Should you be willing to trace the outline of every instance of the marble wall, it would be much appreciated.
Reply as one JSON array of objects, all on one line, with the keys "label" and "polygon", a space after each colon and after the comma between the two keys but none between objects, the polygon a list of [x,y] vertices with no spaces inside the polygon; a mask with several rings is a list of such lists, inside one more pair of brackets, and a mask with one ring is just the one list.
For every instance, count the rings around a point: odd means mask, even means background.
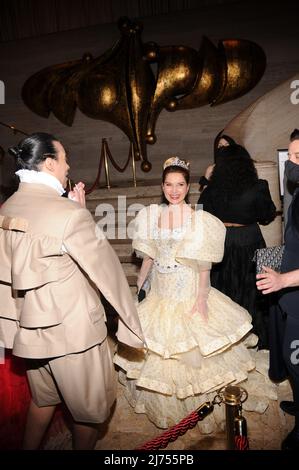
[{"label": "marble wall", "polygon": [[[148,147],[148,156],[153,165],[152,171],[146,175],[137,169],[138,177],[142,184],[160,177],[162,161],[170,154],[177,154],[190,160],[194,180],[201,173],[212,158],[213,137],[233,118],[258,98],[299,71],[298,39],[299,33],[297,14],[298,6],[296,1],[273,2],[270,9],[268,2],[250,1],[245,0],[224,5],[208,5],[189,11],[141,19],[144,25],[143,41],[155,41],[161,45],[187,45],[195,48],[199,47],[202,35],[206,35],[216,44],[219,39],[232,37],[248,39],[256,42],[263,47],[267,57],[267,69],[264,76],[255,89],[237,100],[214,108],[207,106],[192,110],[180,111],[173,113],[162,111],[157,124],[157,144]],[[41,118],[27,109],[21,99],[20,92],[24,81],[35,72],[49,65],[79,58],[88,51],[96,56],[100,55],[118,39],[119,33],[116,24],[103,24],[96,26],[0,44],[0,78],[5,84],[5,104],[0,105],[0,121],[11,124],[29,133],[36,131],[49,131],[58,136],[70,152],[73,178],[91,182],[95,179],[100,152],[101,138],[106,137],[113,156],[122,164],[126,161],[129,145],[127,137],[117,128],[111,124],[90,119],[78,111],[72,127],[63,126],[53,115],[48,119]],[[18,142],[21,137],[0,126],[0,145],[5,148]],[[8,156],[2,165],[2,184],[6,185],[12,175],[12,162]],[[111,168],[112,181],[129,180],[131,176],[130,170],[123,174],[118,174]]]}]

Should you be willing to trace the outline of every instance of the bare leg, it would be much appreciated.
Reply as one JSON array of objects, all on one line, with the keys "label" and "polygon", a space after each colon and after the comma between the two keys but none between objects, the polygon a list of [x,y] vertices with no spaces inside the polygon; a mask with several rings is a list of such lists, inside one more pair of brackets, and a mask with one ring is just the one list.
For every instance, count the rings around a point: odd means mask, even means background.
[{"label": "bare leg", "polygon": [[73,450],[93,450],[95,446],[98,436],[98,425],[96,424],[82,423],[74,422],[73,437]]},{"label": "bare leg", "polygon": [[56,407],[57,406],[53,406],[39,407],[31,400],[27,416],[23,445],[23,450],[34,450],[38,449],[47,428],[51,420]]}]

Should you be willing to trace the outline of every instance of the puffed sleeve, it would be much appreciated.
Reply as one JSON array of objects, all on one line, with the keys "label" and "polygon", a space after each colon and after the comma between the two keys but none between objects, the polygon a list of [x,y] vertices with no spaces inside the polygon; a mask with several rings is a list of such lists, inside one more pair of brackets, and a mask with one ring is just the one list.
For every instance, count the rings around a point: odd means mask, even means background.
[{"label": "puffed sleeve", "polygon": [[269,188],[268,181],[260,179],[258,182],[256,197],[255,207],[256,207],[257,220],[260,224],[265,225],[269,224],[270,222],[274,220],[276,213],[276,209],[275,205],[272,200]]},{"label": "puffed sleeve", "polygon": [[138,257],[143,257],[148,256],[153,259],[156,257],[156,250],[157,252],[156,243],[153,235],[155,224],[157,223],[158,215],[158,205],[151,205],[140,210],[140,211],[133,222],[133,239],[132,246],[136,253]]},{"label": "puffed sleeve", "polygon": [[220,262],[223,258],[226,229],[223,223],[216,217],[202,210],[198,210],[193,214],[191,226],[187,232],[185,237],[179,245],[176,254],[176,260],[181,263],[191,267],[198,272],[204,270],[210,269],[212,263]]}]

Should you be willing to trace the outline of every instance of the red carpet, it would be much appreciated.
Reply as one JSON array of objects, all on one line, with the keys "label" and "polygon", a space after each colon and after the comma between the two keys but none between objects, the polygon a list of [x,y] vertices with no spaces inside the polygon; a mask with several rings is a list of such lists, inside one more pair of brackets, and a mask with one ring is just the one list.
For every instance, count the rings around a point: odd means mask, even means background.
[{"label": "red carpet", "polygon": [[24,430],[26,415],[30,400],[30,394],[25,371],[25,363],[23,359],[12,356],[10,352],[6,349],[5,360],[4,364],[0,364],[0,449],[17,449],[21,447]]}]

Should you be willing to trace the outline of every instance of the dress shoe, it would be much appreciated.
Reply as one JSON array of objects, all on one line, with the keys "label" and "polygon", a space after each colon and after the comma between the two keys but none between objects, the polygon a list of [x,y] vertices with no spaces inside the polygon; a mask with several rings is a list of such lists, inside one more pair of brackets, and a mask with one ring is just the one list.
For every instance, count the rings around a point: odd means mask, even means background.
[{"label": "dress shoe", "polygon": [[298,430],[293,429],[282,442],[281,446],[281,450],[295,450],[299,451],[299,435]]},{"label": "dress shoe", "polygon": [[280,408],[286,413],[290,415],[295,416],[296,412],[299,412],[299,410],[298,408],[293,401],[281,401],[280,404]]}]

